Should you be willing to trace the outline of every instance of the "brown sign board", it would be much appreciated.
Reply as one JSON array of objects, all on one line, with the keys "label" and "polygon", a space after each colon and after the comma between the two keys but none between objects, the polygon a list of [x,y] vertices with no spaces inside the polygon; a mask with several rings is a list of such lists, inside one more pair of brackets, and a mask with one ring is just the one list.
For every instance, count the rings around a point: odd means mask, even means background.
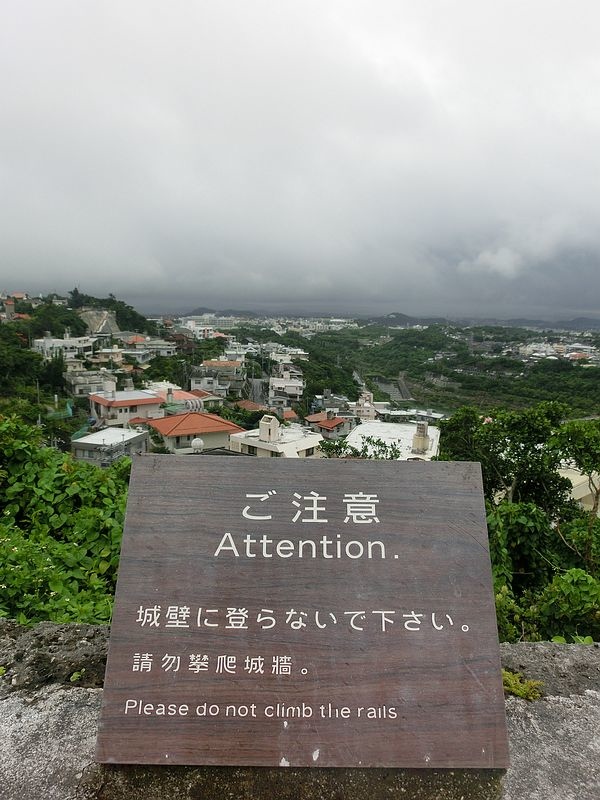
[{"label": "brown sign board", "polygon": [[97,749],[97,761],[113,763],[318,767],[502,768],[508,765],[507,737],[485,516],[479,464],[465,463],[200,457],[143,456],[133,462]]}]

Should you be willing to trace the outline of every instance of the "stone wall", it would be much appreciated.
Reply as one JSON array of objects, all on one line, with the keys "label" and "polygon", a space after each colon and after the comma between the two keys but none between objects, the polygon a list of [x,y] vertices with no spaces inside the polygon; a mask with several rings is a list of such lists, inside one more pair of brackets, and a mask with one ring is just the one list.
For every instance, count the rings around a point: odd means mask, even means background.
[{"label": "stone wall", "polygon": [[503,779],[496,772],[404,770],[147,767],[107,767],[95,764],[93,755],[109,629],[101,627],[44,623],[30,629],[0,619],[0,666],[5,670],[0,680],[0,733],[3,753],[0,762],[0,800],[126,800],[207,800],[233,798],[244,800],[299,800],[373,800],[402,797],[417,800],[467,800],[471,798],[502,798],[506,800],[596,800],[600,797],[600,648],[596,645],[517,644],[500,646],[504,667],[543,682],[544,697],[531,703],[510,696],[506,702],[512,765]]}]

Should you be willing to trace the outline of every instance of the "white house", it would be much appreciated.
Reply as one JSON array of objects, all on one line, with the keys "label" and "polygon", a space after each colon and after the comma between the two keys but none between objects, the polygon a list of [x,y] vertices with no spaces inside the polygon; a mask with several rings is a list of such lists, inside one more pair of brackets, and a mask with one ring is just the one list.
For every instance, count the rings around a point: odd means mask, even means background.
[{"label": "white house", "polygon": [[72,359],[77,357],[88,358],[93,355],[97,338],[88,336],[78,337],[71,337],[66,332],[63,338],[55,338],[48,334],[42,338],[34,340],[32,349],[41,354],[45,360],[51,360],[54,356],[62,355],[64,359]]},{"label": "white house", "polygon": [[145,429],[125,429],[113,427],[108,427],[71,441],[71,453],[75,459],[102,466],[108,466],[123,457],[135,454],[142,454],[148,452],[149,432]]},{"label": "white house", "polygon": [[268,405],[274,408],[285,408],[290,406],[292,402],[299,402],[302,396],[305,386],[304,379],[297,377],[292,377],[289,371],[285,371],[282,377],[271,377],[269,380]]},{"label": "white house", "polygon": [[108,426],[124,427],[130,423],[148,419],[155,419],[164,417],[164,409],[160,407],[164,402],[163,398],[155,392],[144,390],[134,390],[97,392],[89,395],[91,417]]},{"label": "white house", "polygon": [[244,453],[261,457],[316,458],[320,457],[319,444],[324,439],[321,435],[296,424],[281,426],[278,419],[271,415],[264,415],[259,423],[259,428],[254,430],[235,433],[230,436],[229,449],[235,452]]}]

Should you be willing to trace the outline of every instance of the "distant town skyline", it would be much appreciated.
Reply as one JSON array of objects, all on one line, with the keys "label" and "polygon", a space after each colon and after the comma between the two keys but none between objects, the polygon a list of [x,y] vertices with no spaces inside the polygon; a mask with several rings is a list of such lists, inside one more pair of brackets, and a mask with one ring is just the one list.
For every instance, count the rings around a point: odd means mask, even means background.
[{"label": "distant town skyline", "polygon": [[0,32],[0,67],[5,78],[0,89],[0,290],[67,294],[74,287],[99,297],[113,293],[143,312],[182,312],[198,306],[264,311],[381,315],[395,311],[416,316],[558,319],[600,315],[600,201],[596,176],[600,173],[597,36],[600,8],[594,0],[580,0],[575,11],[561,0],[466,0],[457,5],[401,0],[303,2],[160,3],[156,0],[83,4],[67,0],[27,0],[7,7]]}]

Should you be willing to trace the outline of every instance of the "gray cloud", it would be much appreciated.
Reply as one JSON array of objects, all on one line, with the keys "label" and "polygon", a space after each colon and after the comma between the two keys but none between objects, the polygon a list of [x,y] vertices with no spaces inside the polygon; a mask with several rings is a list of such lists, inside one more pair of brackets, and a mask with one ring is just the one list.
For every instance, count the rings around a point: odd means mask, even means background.
[{"label": "gray cloud", "polygon": [[465,0],[459,4],[394,0],[365,3],[348,0],[188,2],[102,2],[23,0],[7,9],[0,34],[0,289],[64,292],[76,285],[92,294],[114,293],[150,310],[214,306],[307,308],[316,310],[499,315],[598,313],[598,211],[600,62],[595,39],[600,13],[594,0],[579,1],[576,13],[559,0]]}]

